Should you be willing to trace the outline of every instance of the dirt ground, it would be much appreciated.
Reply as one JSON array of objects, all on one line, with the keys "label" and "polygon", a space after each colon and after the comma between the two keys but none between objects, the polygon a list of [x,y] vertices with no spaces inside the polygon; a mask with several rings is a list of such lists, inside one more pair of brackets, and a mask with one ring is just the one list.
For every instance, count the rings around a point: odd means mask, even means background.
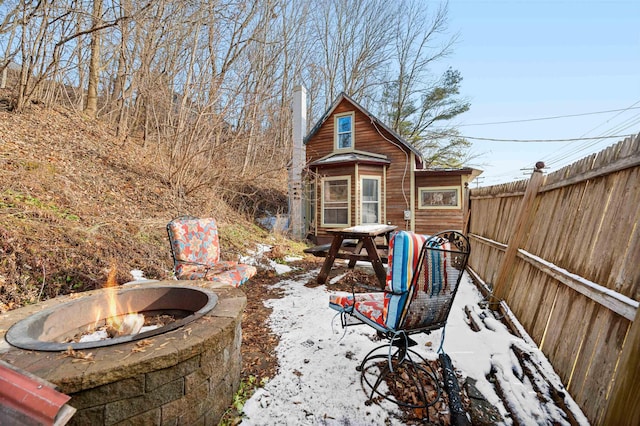
[{"label": "dirt ground", "polygon": [[[251,377],[255,377],[258,381],[274,377],[278,369],[278,363],[275,353],[275,349],[279,342],[279,338],[271,332],[267,322],[272,310],[264,305],[265,300],[283,297],[283,291],[272,286],[279,281],[283,278],[272,271],[260,270],[257,275],[243,286],[247,299],[247,305],[243,314],[242,327],[243,338],[242,345],[242,379],[247,380]],[[297,269],[289,273],[288,278],[300,275],[311,269],[321,267],[321,260],[310,258],[305,260],[296,262],[294,265]],[[317,285],[314,281],[307,285]]]}]

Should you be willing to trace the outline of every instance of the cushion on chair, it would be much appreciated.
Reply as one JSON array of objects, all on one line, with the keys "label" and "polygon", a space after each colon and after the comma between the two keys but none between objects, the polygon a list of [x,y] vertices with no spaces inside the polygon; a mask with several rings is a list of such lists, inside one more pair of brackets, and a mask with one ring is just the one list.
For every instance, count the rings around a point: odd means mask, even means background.
[{"label": "cushion on chair", "polygon": [[200,265],[184,264],[180,275],[176,275],[176,278],[182,280],[196,280],[200,279],[220,283],[227,284],[234,287],[239,287],[247,281],[257,273],[256,267],[231,261],[220,261],[210,268]]},{"label": "cushion on chair", "polygon": [[454,285],[459,281],[458,276],[463,272],[454,268],[451,261],[451,247],[448,242],[443,244],[437,241],[430,241],[426,243],[431,247],[438,248],[438,250],[428,250],[421,271],[422,276],[417,280],[414,297],[406,316],[403,327],[407,329],[420,328],[445,321],[448,315],[448,308],[455,289],[450,283]]},{"label": "cushion on chair", "polygon": [[421,249],[428,236],[413,233],[405,231],[398,231],[392,238],[389,245],[389,250],[388,267],[386,285],[386,291],[397,294],[390,294],[385,300],[384,313],[386,326],[391,330],[395,330],[399,323],[401,318],[402,310],[409,295],[408,291],[411,285],[415,268],[418,261]]},{"label": "cushion on chair", "polygon": [[329,307],[340,312],[351,313],[356,317],[362,321],[381,331],[386,331],[383,314],[385,293],[381,292],[365,293],[356,293],[356,302],[354,307],[354,301],[353,294],[348,292],[335,292],[330,295]]},{"label": "cushion on chair", "polygon": [[[420,250],[427,237],[426,236],[404,231],[399,231],[393,235],[389,247],[389,256],[386,286],[386,292],[362,293],[356,293],[356,302],[354,307],[353,293],[337,292],[330,295],[330,307],[341,312],[353,312],[355,316],[377,329],[381,331],[394,330],[399,321],[400,312],[408,295],[407,291],[411,283],[416,262],[418,261]],[[405,292],[405,294],[393,295],[392,291],[397,293]]]},{"label": "cushion on chair", "polygon": [[169,223],[167,227],[169,232],[170,240],[176,263],[176,275],[181,275],[181,270],[184,266],[183,262],[210,265],[217,263],[220,259],[219,239],[217,227],[215,220],[211,218],[195,219],[177,219]]},{"label": "cushion on chair", "polygon": [[215,220],[211,218],[179,218],[170,222],[167,227],[174,260],[174,271],[177,279],[184,280],[196,280],[200,279],[227,284],[237,288],[257,273],[256,267],[231,261],[220,261],[220,255],[219,238],[217,226]]},{"label": "cushion on chair", "polygon": [[[349,311],[353,306],[354,302],[353,293],[349,292],[336,292],[330,294],[330,298],[329,303],[331,308],[340,311]],[[376,292],[374,293],[357,293],[357,297],[358,301],[363,301],[367,300],[370,301],[379,299],[378,295],[382,295],[382,292]]]}]

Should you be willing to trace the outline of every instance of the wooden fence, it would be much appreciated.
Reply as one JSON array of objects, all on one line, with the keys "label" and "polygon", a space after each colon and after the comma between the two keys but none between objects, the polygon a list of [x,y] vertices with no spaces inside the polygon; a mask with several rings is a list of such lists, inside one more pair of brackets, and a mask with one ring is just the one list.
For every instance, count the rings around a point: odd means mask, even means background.
[{"label": "wooden fence", "polygon": [[473,275],[492,290],[492,296],[506,303],[554,367],[571,395],[593,425],[640,425],[640,319],[637,315],[640,295],[640,134],[545,176],[537,169],[530,180],[469,190],[470,210],[468,232],[472,245],[472,253],[469,263]]}]

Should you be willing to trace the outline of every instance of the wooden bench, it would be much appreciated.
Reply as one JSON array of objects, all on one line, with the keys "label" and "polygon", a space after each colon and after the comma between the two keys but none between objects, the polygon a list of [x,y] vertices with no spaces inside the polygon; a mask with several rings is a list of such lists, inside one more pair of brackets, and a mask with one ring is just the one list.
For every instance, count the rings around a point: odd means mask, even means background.
[{"label": "wooden bench", "polygon": [[[320,245],[308,248],[302,251],[308,254],[311,254],[316,257],[326,257],[331,246],[331,242],[326,244]],[[357,245],[357,240],[344,240],[341,245],[341,248],[355,248]]]},{"label": "wooden bench", "polygon": [[[370,257],[365,253],[361,253],[362,249],[362,245],[355,240],[343,240],[340,251],[336,254],[335,258],[351,260],[349,267],[352,268],[356,261],[369,261]],[[331,242],[326,244],[320,245],[304,249],[304,253],[310,254],[316,257],[327,257],[329,251],[331,246]],[[381,250],[380,257],[382,262],[386,264],[388,260],[386,253],[388,252],[388,245],[384,244],[376,244],[376,249]]]}]

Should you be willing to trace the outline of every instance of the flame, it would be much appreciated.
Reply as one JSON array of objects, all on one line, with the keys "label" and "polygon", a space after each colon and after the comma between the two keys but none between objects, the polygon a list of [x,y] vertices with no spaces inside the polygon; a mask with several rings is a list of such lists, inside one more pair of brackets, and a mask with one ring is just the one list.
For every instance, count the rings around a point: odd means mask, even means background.
[{"label": "flame", "polygon": [[107,300],[107,310],[104,316],[100,305],[95,307],[95,321],[92,327],[88,327],[92,331],[97,329],[102,319],[105,318],[105,324],[110,333],[116,335],[134,334],[138,333],[144,322],[144,316],[133,311],[130,306],[127,306],[126,315],[119,315],[122,310],[118,304],[116,295],[117,287],[116,275],[117,271],[116,263],[112,263],[111,267],[109,271],[105,285]]},{"label": "flame", "polygon": [[116,298],[116,285],[117,287],[116,277],[117,269],[115,263],[112,264],[107,277],[107,281],[105,284],[107,295],[107,325],[116,329],[118,329],[122,321],[118,319],[118,306]]}]

